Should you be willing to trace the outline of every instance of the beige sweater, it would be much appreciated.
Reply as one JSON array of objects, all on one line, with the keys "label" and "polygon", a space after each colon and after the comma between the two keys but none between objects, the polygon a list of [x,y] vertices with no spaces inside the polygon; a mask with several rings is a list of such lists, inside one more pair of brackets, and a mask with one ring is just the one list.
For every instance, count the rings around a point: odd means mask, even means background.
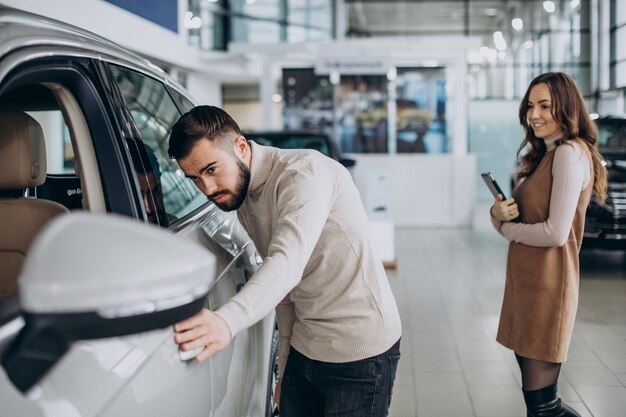
[{"label": "beige sweater", "polygon": [[279,350],[281,373],[284,367],[290,344],[297,350],[311,359],[337,363],[359,360],[385,352],[401,337],[401,325],[398,310],[381,261],[374,252],[368,220],[358,192],[347,170],[335,161],[316,151],[306,150],[282,150],[250,142],[252,151],[250,187],[246,199],[237,212],[239,219],[264,259],[264,264],[238,294],[216,311],[227,323],[233,335],[242,329],[251,326],[276,308],[281,341]]}]

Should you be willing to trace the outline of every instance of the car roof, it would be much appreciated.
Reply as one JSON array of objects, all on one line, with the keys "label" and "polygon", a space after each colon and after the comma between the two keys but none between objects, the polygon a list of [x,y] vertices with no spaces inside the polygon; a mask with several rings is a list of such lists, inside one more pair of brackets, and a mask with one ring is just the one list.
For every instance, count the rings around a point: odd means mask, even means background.
[{"label": "car roof", "polygon": [[71,50],[78,53],[82,52],[89,55],[97,54],[101,57],[132,66],[178,90],[184,91],[183,87],[171,78],[161,69],[146,59],[123,47],[105,38],[78,27],[49,18],[0,5],[0,60],[7,55],[26,47],[35,47],[39,46],[50,47],[53,53],[55,48],[61,50]]}]

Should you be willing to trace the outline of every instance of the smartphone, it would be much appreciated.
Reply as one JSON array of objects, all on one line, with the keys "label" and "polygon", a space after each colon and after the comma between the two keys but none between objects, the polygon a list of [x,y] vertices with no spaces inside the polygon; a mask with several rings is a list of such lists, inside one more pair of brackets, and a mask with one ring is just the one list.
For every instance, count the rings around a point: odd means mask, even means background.
[{"label": "smartphone", "polygon": [[[508,198],[505,195],[495,179],[490,172],[486,172],[481,174],[482,178],[491,192],[495,199],[497,200],[498,194],[502,195],[504,201]],[[513,222],[521,223],[521,216],[519,216],[512,220]]]},{"label": "smartphone", "polygon": [[481,176],[484,181],[494,197],[496,199],[498,198],[498,194],[502,195],[504,201],[508,198],[505,195],[497,182],[490,172],[486,172],[481,174]]}]

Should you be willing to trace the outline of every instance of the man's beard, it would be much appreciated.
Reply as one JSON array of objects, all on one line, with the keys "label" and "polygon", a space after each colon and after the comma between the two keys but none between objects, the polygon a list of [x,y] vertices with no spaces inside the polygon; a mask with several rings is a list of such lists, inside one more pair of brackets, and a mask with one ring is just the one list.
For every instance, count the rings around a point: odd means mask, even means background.
[{"label": "man's beard", "polygon": [[[250,171],[241,160],[237,160],[239,171],[239,177],[237,182],[237,186],[234,193],[227,191],[222,191],[215,193],[208,197],[215,205],[223,211],[230,211],[237,210],[243,203],[247,195],[250,179]],[[223,194],[230,194],[234,197],[230,200],[225,200],[221,202],[215,202],[213,199]]]}]

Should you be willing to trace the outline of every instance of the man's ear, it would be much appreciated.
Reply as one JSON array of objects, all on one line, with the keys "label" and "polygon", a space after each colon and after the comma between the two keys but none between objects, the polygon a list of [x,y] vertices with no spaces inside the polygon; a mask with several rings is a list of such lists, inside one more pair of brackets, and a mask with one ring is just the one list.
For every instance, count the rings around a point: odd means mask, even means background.
[{"label": "man's ear", "polygon": [[250,152],[248,143],[244,136],[240,135],[235,141],[235,150],[237,155],[241,157],[245,162],[249,156],[249,152]]}]

